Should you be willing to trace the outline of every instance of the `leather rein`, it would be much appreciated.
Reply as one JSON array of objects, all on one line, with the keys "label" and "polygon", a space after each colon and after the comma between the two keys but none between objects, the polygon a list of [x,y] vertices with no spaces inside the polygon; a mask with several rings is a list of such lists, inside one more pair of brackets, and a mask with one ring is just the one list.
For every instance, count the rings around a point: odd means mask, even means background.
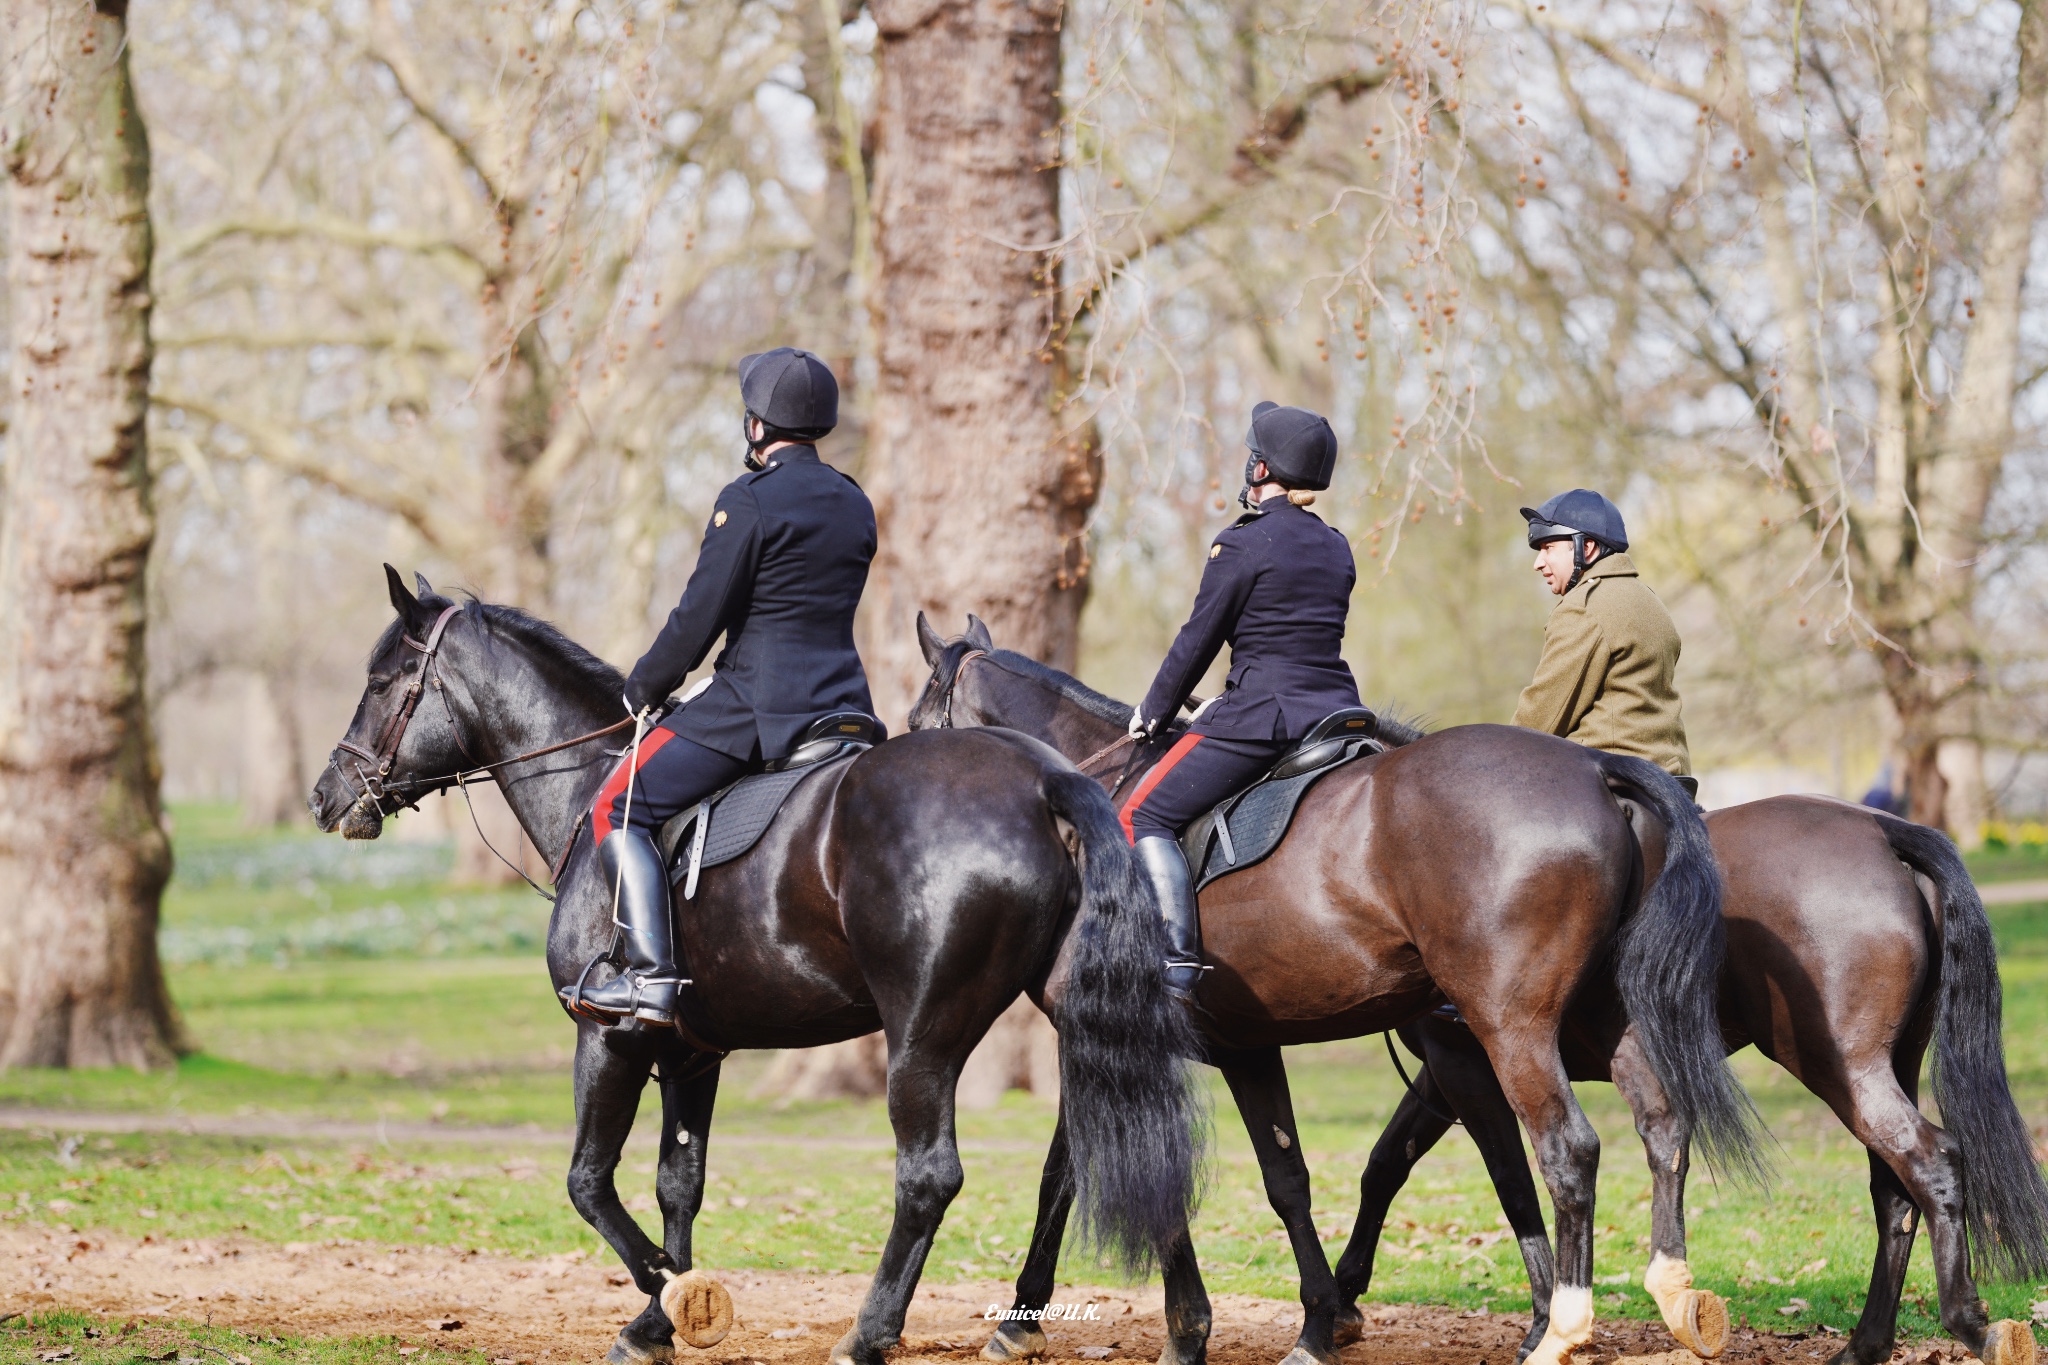
[{"label": "leather rein", "polygon": [[[498,780],[498,769],[569,749],[615,733],[633,725],[632,717],[558,743],[523,752],[511,757],[434,777],[389,781],[389,776],[406,732],[429,682],[442,699],[459,747],[472,758],[461,736],[438,664],[438,653],[447,625],[462,608],[451,604],[439,614],[424,642],[402,633],[403,644],[422,655],[419,669],[408,686],[402,702],[381,731],[373,749],[342,739],[330,756],[330,765],[358,805],[369,800],[381,816],[387,814],[386,801],[395,801],[398,807],[416,809],[419,796],[480,779]],[[343,764],[344,753],[358,760],[351,765],[360,785],[350,780],[350,769]]]}]

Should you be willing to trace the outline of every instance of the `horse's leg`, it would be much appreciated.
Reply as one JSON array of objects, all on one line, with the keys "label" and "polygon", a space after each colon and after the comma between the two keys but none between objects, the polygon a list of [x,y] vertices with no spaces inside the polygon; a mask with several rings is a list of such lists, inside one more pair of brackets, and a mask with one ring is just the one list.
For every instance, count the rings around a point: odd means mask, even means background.
[{"label": "horse's leg", "polygon": [[[618,1254],[640,1290],[655,1299],[665,1281],[660,1270],[673,1267],[667,1252],[653,1242],[624,1208],[614,1182],[615,1171],[654,1061],[652,1046],[616,1050],[605,1043],[600,1026],[580,1021],[574,1067],[576,1125],[567,1185],[572,1205]],[[672,1360],[674,1351],[667,1320],[654,1305],[659,1324],[650,1323],[646,1312],[621,1331],[607,1358],[611,1365],[629,1365]]]},{"label": "horse's leg", "polygon": [[1450,1124],[1428,1111],[1430,1106],[1445,1109],[1426,1067],[1411,1090],[1404,1095],[1373,1149],[1360,1180],[1360,1203],[1352,1232],[1334,1270],[1339,1300],[1332,1342],[1339,1347],[1363,1338],[1363,1318],[1356,1301],[1370,1288],[1377,1248],[1387,1211],[1415,1165],[1449,1129]]},{"label": "horse's leg", "polygon": [[1592,1286],[1594,1209],[1600,1140],[1571,1092],[1552,1031],[1508,1027],[1493,1036],[1486,1047],[1493,1070],[1510,1105],[1530,1134],[1557,1218],[1555,1272],[1547,1331],[1526,1359],[1533,1365],[1562,1365],[1574,1349],[1591,1340],[1593,1327]]},{"label": "horse's leg", "polygon": [[1831,1358],[1830,1365],[1874,1365],[1891,1357],[1896,1337],[1896,1321],[1918,1222],[1918,1212],[1904,1185],[1886,1161],[1873,1151],[1868,1154],[1872,1204],[1878,1231],[1878,1242],[1863,1310],[1842,1349]]},{"label": "horse's leg", "polygon": [[1625,1031],[1610,1064],[1612,1080],[1631,1108],[1638,1134],[1643,1142],[1653,1181],[1651,1259],[1643,1279],[1667,1326],[1679,1343],[1697,1355],[1713,1358],[1725,1349],[1729,1334],[1729,1317],[1725,1302],[1711,1291],[1694,1289],[1687,1253],[1683,1203],[1689,1166],[1689,1130],[1670,1110],[1667,1096],[1648,1065],[1633,1026]]},{"label": "horse's leg", "polygon": [[[1483,1051],[1463,1024],[1424,1018],[1411,1027],[1419,1033],[1426,1064],[1374,1152],[1361,1182],[1362,1200],[1359,1222],[1338,1268],[1338,1285],[1350,1312],[1356,1316],[1355,1301],[1368,1287],[1375,1247],[1388,1206],[1415,1163],[1449,1130],[1446,1115],[1456,1113],[1479,1149],[1523,1257],[1531,1288],[1532,1324],[1518,1352],[1518,1360],[1530,1354],[1548,1330],[1554,1271],[1548,1234],[1515,1116]],[[1422,1118],[1402,1118],[1411,1110]]]},{"label": "horse's leg", "polygon": [[993,1361],[1009,1361],[1044,1354],[1050,1346],[1039,1316],[1051,1301],[1058,1259],[1073,1198],[1068,1172],[1069,1154],[1063,1109],[1043,1166],[1036,1219],[1029,1248],[1018,1277],[1012,1313],[997,1328],[983,1348],[982,1358]]},{"label": "horse's leg", "polygon": [[1189,1234],[1185,1228],[1163,1257],[1162,1270],[1165,1305],[1166,1339],[1157,1365],[1206,1365],[1206,1345],[1212,1329],[1212,1311]]},{"label": "horse's leg", "polygon": [[1258,1160],[1269,1202],[1281,1219],[1290,1240],[1300,1279],[1304,1321],[1296,1344],[1285,1359],[1284,1365],[1330,1365],[1335,1359],[1334,1331],[1338,1297],[1337,1286],[1312,1217],[1309,1173],[1300,1149],[1284,1065],[1278,1048],[1261,1048],[1215,1056],[1244,1120]]},{"label": "horse's leg", "polygon": [[[675,1271],[687,1271],[693,1266],[692,1241],[694,1221],[701,1208],[706,1168],[708,1136],[719,1077],[718,1065],[686,1080],[673,1079],[700,1055],[687,1048],[675,1047],[662,1055],[660,1085],[663,1113],[656,1179],[656,1196],[663,1215],[666,1251]],[[671,1342],[674,1327],[656,1295],[621,1336],[640,1341]]]},{"label": "horse's leg", "polygon": [[[1888,1066],[1848,1076],[1851,1132],[1889,1166],[1926,1221],[1944,1328],[1972,1355],[1990,1365],[2002,1365],[2003,1343],[1995,1350],[1989,1340],[1991,1324],[1971,1273],[1964,1210],[1964,1175],[1958,1143],[1921,1114],[1916,1103],[1917,1077],[1896,1075]],[[1873,1357],[1850,1354],[1855,1338],[1836,1359],[1866,1361]],[[1906,1214],[1899,1212],[1895,1226],[1907,1223]]]},{"label": "horse's leg", "polygon": [[[831,1351],[831,1365],[881,1365],[884,1350],[898,1343],[907,1308],[945,1210],[961,1188],[964,1179],[954,1130],[956,1086],[967,1052],[958,1048],[959,1056],[932,1055],[933,1049],[914,1043],[899,1044],[888,1078],[888,1106],[897,1144],[895,1216],[877,1271],[856,1323]],[[971,1031],[968,1049],[985,1032],[984,1028]]]}]

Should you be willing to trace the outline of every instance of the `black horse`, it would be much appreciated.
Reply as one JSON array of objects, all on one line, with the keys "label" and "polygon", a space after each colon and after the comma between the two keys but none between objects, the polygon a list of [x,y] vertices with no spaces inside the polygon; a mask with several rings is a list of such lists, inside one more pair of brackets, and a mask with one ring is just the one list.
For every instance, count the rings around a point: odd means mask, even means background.
[{"label": "black horse", "polygon": [[[1456,1006],[1506,1084],[1508,1103],[1530,1133],[1558,1214],[1557,1282],[1546,1332],[1530,1340],[1537,1365],[1556,1365],[1592,1335],[1593,1204],[1599,1141],[1573,1096],[1559,1049],[1570,1003],[1587,986],[1610,972],[1625,1002],[1590,1022],[1607,1048],[1637,1059],[1649,1084],[1703,1139],[1709,1154],[1738,1167],[1755,1161],[1751,1114],[1722,1057],[1713,997],[1724,951],[1717,875],[1700,820],[1677,782],[1651,765],[1512,727],[1467,725],[1340,766],[1307,792],[1286,838],[1269,858],[1210,883],[1199,896],[1207,971],[1197,994],[1207,1053],[1230,1085],[1301,1270],[1304,1328],[1285,1365],[1332,1365],[1341,1303],[1313,1218],[1279,1047],[1383,1031],[1447,1001]],[[997,649],[978,620],[964,637],[942,641],[920,617],[920,638],[933,675],[911,716],[912,727],[1010,726],[1048,741],[1109,787],[1135,771],[1124,732],[1131,710],[1024,656]],[[1057,1131],[1041,1191],[1038,1225],[1017,1285],[1017,1307],[1030,1311],[1049,1301],[1067,1207],[1062,1136]],[[1209,1310],[1188,1242],[1177,1238],[1167,1264],[1168,1365],[1196,1365],[1205,1355]],[[1026,1318],[1001,1327],[983,1353],[999,1360],[1043,1350],[1045,1338]],[[1083,1116],[1063,1102],[1065,1133]]]},{"label": "black horse", "polygon": [[[1943,1325],[1983,1365],[2034,1365],[2035,1343],[2025,1323],[1989,1320],[1972,1274],[1971,1241],[1980,1265],[2027,1284],[2048,1275],[2048,1192],[2004,1069],[1999,971],[1992,928],[1961,857],[1943,833],[1858,806],[1819,797],[1779,797],[1714,812],[1705,821],[1726,879],[1725,912],[1732,946],[1720,993],[1722,1032],[1730,1050],[1751,1042],[1820,1097],[1869,1150],[1870,1186],[1878,1243],[1861,1318],[1829,1365],[1875,1365],[1893,1355],[1898,1309],[1918,1223],[1928,1226]],[[1425,1017],[1402,1030],[1427,1065],[1375,1147],[1361,1182],[1361,1206],[1336,1276],[1347,1306],[1368,1288],[1386,1211],[1414,1165],[1460,1117],[1482,1152],[1526,1257],[1539,1322],[1550,1271],[1542,1214],[1509,1109],[1483,1051],[1456,1023]],[[1726,1337],[1726,1311],[1708,1291],[1692,1289],[1684,1225],[1687,1133],[1616,1058],[1583,1054],[1567,1057],[1575,1080],[1612,1079],[1631,1105],[1653,1174],[1652,1256],[1644,1281],[1676,1337],[1699,1355],[1717,1355]],[[1931,1124],[1917,1106],[1922,1063],[1932,1037],[1938,1060],[1933,1085],[1946,1129]]]},{"label": "black horse", "polygon": [[[1167,947],[1155,904],[1101,790],[1045,746],[1015,733],[983,732],[902,736],[819,771],[801,783],[750,853],[704,872],[695,897],[678,905],[679,942],[705,1026],[696,1049],[674,1031],[607,1028],[579,1019],[574,1071],[576,1127],[568,1190],[573,1204],[621,1256],[650,1305],[618,1335],[614,1363],[670,1359],[672,1324],[658,1297],[667,1277],[689,1270],[720,1059],[726,1049],[822,1045],[883,1029],[889,1042],[888,1101],[898,1147],[895,1219],[860,1318],[830,1355],[842,1365],[876,1365],[895,1342],[942,1214],[963,1183],[954,1130],[955,1083],[971,1051],[1006,1007],[1025,991],[1056,1020],[1078,1195],[1102,1244],[1129,1266],[1142,1265],[1185,1228],[1199,1156],[1202,1117],[1183,1061],[1195,1045],[1157,970]],[[547,946],[556,989],[571,984],[613,938],[610,892],[578,827],[612,761],[594,734],[610,732],[621,712],[622,676],[542,622],[512,608],[414,593],[386,566],[398,619],[376,643],[356,717],[309,800],[321,828],[374,838],[384,815],[464,771],[489,770],[549,867],[562,866]],[[666,1244],[655,1245],[622,1206],[612,1178],[646,1083],[658,1065],[663,1114],[656,1185]]]}]

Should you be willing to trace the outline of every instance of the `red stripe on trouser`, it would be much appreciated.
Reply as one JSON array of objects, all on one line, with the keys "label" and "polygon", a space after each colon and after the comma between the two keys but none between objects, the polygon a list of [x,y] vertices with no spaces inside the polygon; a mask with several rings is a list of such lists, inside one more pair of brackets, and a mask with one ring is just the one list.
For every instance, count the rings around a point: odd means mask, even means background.
[{"label": "red stripe on trouser", "polygon": [[630,750],[601,788],[592,810],[593,843],[600,844],[615,829],[610,820],[612,809],[625,793],[629,775],[636,774],[673,736],[673,732],[658,728],[643,736],[639,746],[637,767]]},{"label": "red stripe on trouser", "polygon": [[1134,814],[1163,778],[1200,742],[1203,736],[1191,733],[1182,736],[1160,761],[1141,780],[1120,813],[1120,821],[1129,842],[1135,844],[1133,821]]}]

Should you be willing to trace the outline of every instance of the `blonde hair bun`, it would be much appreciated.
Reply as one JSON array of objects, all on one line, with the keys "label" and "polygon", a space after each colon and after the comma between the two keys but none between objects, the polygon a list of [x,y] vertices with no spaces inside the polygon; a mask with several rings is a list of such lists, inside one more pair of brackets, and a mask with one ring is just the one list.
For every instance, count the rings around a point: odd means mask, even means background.
[{"label": "blonde hair bun", "polygon": [[1305,508],[1313,504],[1316,499],[1316,493],[1310,490],[1288,490],[1286,497],[1294,505]]}]

